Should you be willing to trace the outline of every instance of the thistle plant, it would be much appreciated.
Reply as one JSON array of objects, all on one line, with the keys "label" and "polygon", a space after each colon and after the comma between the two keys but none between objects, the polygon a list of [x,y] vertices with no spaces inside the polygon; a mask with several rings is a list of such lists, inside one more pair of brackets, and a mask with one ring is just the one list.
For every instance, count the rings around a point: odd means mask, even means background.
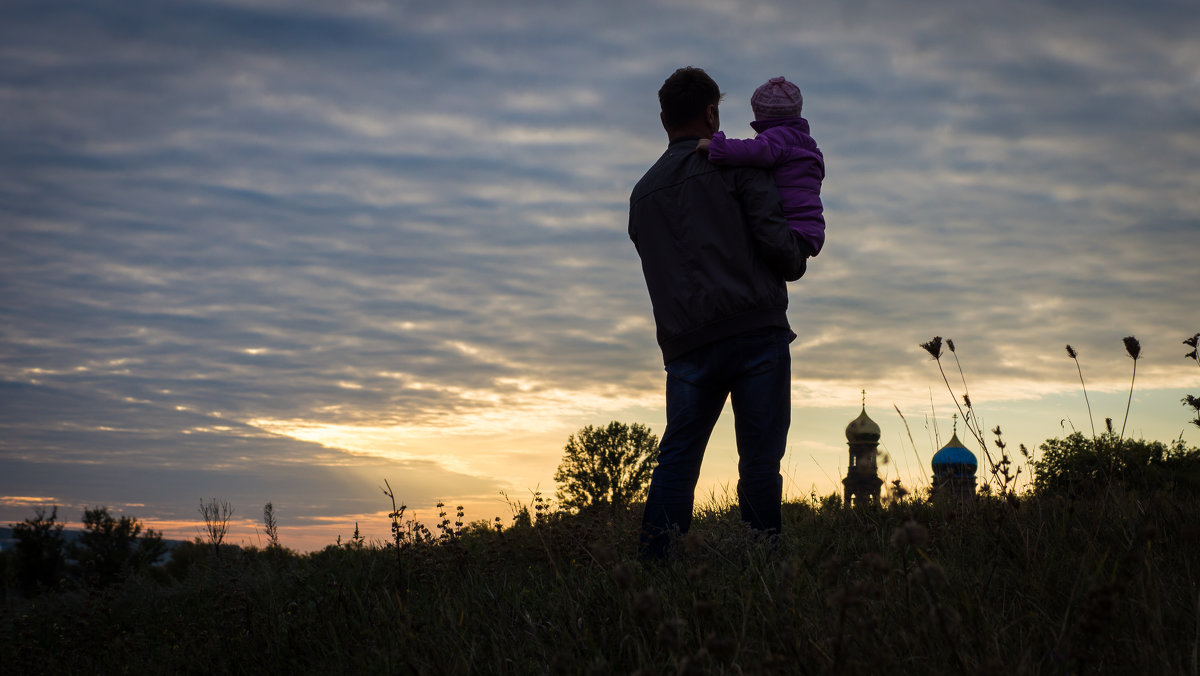
[{"label": "thistle plant", "polygon": [[1131,379],[1131,384],[1128,402],[1121,430],[1120,438],[1123,438],[1124,433],[1132,400],[1133,388],[1136,377],[1136,364],[1140,356],[1141,348],[1139,341],[1133,336],[1126,336],[1123,340],[1127,353],[1134,361],[1133,370],[1133,375]]},{"label": "thistle plant", "polygon": [[1083,392],[1089,415],[1089,422],[1092,432],[1093,442],[1095,442],[1096,436],[1092,411],[1088,397],[1081,368],[1076,350],[1068,343],[1066,346],[1066,352],[1075,362],[1083,390]]},{"label": "thistle plant", "polygon": [[[960,405],[946,374],[941,362],[942,352],[942,336],[935,336],[934,338],[919,345],[929,353],[936,363],[950,394],[964,421],[965,426],[978,443],[988,461],[993,478],[998,482],[1003,481],[998,474],[998,466],[994,461],[988,448],[983,432],[978,423],[969,395],[966,391],[966,382],[952,340],[947,339],[946,344],[955,358],[964,387],[963,402],[966,406],[966,410]],[[1001,482],[998,486],[1002,489],[1005,486]]]},{"label": "thistle plant", "polygon": [[[1200,338],[1200,332],[1182,342],[1193,349],[1185,356],[1186,359],[1190,359],[1200,366]],[[1200,399],[1190,394],[1185,396],[1181,401],[1183,405],[1191,407],[1195,412],[1195,417],[1190,422],[1200,428]]]}]

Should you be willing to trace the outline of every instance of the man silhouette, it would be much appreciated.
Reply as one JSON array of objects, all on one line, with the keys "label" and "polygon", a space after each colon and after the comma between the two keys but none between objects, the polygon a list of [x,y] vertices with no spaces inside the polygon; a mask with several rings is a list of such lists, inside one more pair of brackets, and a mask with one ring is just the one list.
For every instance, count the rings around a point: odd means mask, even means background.
[{"label": "man silhouette", "polygon": [[720,87],[701,69],[689,67],[676,70],[659,89],[660,117],[669,141],[667,150],[635,186],[630,199],[629,234],[639,254],[652,306],[667,375],[666,394],[667,421],[644,512],[638,553],[645,561],[664,557],[671,531],[686,532],[690,526],[695,488],[707,442],[727,398],[732,399],[739,461],[738,497],[742,518],[753,528],[775,537],[780,533],[782,480],[779,470],[790,420],[790,341],[794,338],[785,315],[788,302],[785,282],[800,278],[805,273],[808,248],[786,225],[775,184],[763,169],[715,166],[695,151],[699,138],[710,138],[719,128]]}]

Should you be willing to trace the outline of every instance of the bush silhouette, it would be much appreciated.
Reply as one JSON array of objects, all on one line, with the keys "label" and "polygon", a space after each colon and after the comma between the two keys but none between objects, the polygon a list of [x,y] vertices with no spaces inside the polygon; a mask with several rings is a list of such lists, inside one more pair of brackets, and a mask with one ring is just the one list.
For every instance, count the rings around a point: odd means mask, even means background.
[{"label": "bush silhouette", "polygon": [[1087,495],[1099,493],[1114,483],[1132,491],[1149,492],[1165,488],[1172,488],[1194,494],[1200,493],[1200,448],[1187,448],[1181,438],[1168,444],[1123,438],[1109,431],[1091,439],[1076,431],[1067,437],[1050,439],[1041,445],[1042,456],[1033,462],[1034,491],[1041,493],[1061,493],[1069,495]]}]

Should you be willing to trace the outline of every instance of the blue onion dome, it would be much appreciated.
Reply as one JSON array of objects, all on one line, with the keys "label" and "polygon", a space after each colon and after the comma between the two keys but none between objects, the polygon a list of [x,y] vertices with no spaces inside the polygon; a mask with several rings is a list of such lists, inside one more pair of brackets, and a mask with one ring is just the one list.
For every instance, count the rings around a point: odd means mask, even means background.
[{"label": "blue onion dome", "polygon": [[948,443],[934,455],[931,463],[934,468],[959,465],[968,466],[972,468],[977,468],[978,464],[975,457],[962,443],[955,432]]},{"label": "blue onion dome", "polygon": [[860,441],[873,442],[877,442],[881,435],[881,429],[867,414],[864,407],[861,414],[854,420],[850,422],[846,428],[845,433],[848,441],[853,442]]}]

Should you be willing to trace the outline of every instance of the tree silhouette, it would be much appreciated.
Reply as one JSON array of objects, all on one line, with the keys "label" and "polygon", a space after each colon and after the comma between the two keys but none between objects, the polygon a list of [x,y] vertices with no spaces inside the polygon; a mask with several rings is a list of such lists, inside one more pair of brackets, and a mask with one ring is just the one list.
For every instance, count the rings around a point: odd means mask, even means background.
[{"label": "tree silhouette", "polygon": [[14,537],[17,541],[15,552],[16,573],[21,590],[27,595],[34,595],[42,590],[57,587],[65,572],[65,553],[66,541],[63,533],[64,525],[57,521],[57,507],[54,507],[48,517],[43,508],[36,508],[34,518],[12,525]]},{"label": "tree silhouette", "polygon": [[91,509],[85,509],[83,518],[84,530],[76,542],[71,545],[70,551],[81,567],[85,579],[93,586],[105,586],[118,581],[134,573],[145,571],[168,550],[159,532],[145,528],[135,517],[123,516],[116,520],[105,506]]},{"label": "tree silhouette", "polygon": [[570,437],[564,449],[564,455],[554,477],[559,486],[557,496],[561,506],[577,510],[607,506],[620,509],[628,507],[630,503],[644,496],[657,457],[658,439],[646,426],[636,423],[626,425],[615,420],[604,427],[586,426]]}]

